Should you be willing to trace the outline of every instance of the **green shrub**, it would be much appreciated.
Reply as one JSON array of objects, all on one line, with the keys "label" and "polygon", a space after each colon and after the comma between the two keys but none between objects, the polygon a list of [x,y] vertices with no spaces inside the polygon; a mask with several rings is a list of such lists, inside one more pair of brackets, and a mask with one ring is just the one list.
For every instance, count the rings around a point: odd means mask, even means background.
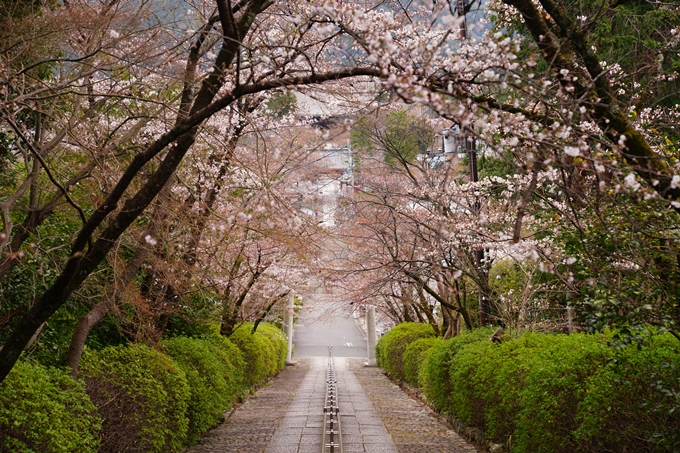
[{"label": "green shrub", "polygon": [[138,452],[143,453],[180,451],[187,435],[188,420],[186,416],[189,396],[189,389],[184,373],[168,356],[144,346],[116,346],[85,354],[80,367],[81,376],[85,378],[87,391],[103,419],[100,453],[113,452]]},{"label": "green shrub", "polygon": [[377,364],[396,380],[403,380],[405,377],[403,363],[403,354],[409,344],[421,338],[434,337],[435,333],[431,325],[422,323],[403,323],[396,326],[389,331],[379,340],[376,346],[376,356]]},{"label": "green shrub", "polygon": [[225,361],[215,353],[208,342],[204,340],[182,337],[176,337],[162,342],[162,350],[176,362],[185,374],[189,386],[190,396],[188,402],[187,416],[189,421],[185,444],[188,446],[192,445],[200,439],[204,433],[223,419],[224,412],[229,409],[233,396],[227,383],[227,376],[233,369],[230,363]]},{"label": "green shrub", "polygon": [[245,378],[244,373],[246,365],[241,350],[232,342],[228,338],[221,336],[210,339],[208,344],[212,351],[227,365],[229,369],[225,378],[228,388],[227,392],[230,403],[248,390],[245,386],[244,381]]},{"label": "green shrub", "polygon": [[422,368],[427,356],[431,353],[434,346],[443,341],[440,338],[434,337],[428,338],[421,338],[408,345],[403,354],[403,362],[405,379],[410,386],[418,387]]},{"label": "green shrub", "polygon": [[[508,357],[503,368],[496,371],[496,399],[510,395],[516,396],[517,404],[506,400],[502,410],[493,410],[488,419],[492,417],[494,412],[504,417],[505,432],[500,428],[494,433],[500,441],[513,436],[513,451],[520,452],[569,453],[574,451],[576,443],[572,433],[578,426],[576,418],[579,403],[585,397],[587,389],[584,384],[589,377],[606,364],[612,350],[606,346],[604,337],[584,334],[560,335],[541,335],[529,334],[521,339],[534,339],[526,348],[515,348],[516,358]],[[509,364],[514,361],[522,365],[515,373],[520,379],[514,382],[509,375],[515,367]],[[517,390],[510,390],[513,385]]]},{"label": "green shrub", "polygon": [[479,376],[478,369],[487,361],[489,357],[493,357],[499,347],[487,339],[486,341],[479,341],[463,344],[451,358],[449,370],[450,384],[449,400],[444,402],[444,409],[454,415],[461,421],[467,425],[477,427],[481,429],[485,429],[485,403],[478,391],[483,384],[476,381],[484,376]]},{"label": "green shrub", "polygon": [[287,340],[283,331],[274,325],[269,323],[259,323],[256,333],[261,334],[269,338],[274,347],[275,353],[271,375],[277,374],[285,365],[287,354]]},{"label": "green shrub", "polygon": [[623,350],[613,362],[602,368],[587,380],[585,385],[587,392],[579,407],[577,418],[581,425],[575,434],[582,451],[589,452],[614,451],[649,452],[680,452],[680,372],[680,342],[669,334],[651,338],[649,344],[639,349],[631,345]]},{"label": "green shrub", "polygon": [[574,439],[569,435],[576,427],[575,416],[579,401],[583,396],[583,381],[606,362],[608,350],[601,338],[583,334],[565,335],[553,335],[526,333],[519,339],[507,342],[489,351],[484,357],[473,376],[475,391],[484,409],[484,422],[487,436],[495,441],[504,443],[512,439],[513,451],[532,452],[548,452],[573,451]]},{"label": "green shrub", "polygon": [[489,338],[494,333],[494,328],[481,328],[471,331],[465,331],[453,338],[445,340],[435,345],[423,363],[419,383],[429,403],[438,411],[452,413],[450,396],[453,390],[450,377],[451,360],[460,350],[465,345],[476,342],[484,342],[489,343]]},{"label": "green shrub", "polygon": [[[513,453],[604,452],[680,452],[680,435],[677,429],[680,423],[680,343],[669,334],[651,338],[648,345],[640,349],[630,346],[617,355],[606,343],[608,335],[573,334],[557,335],[526,333],[519,338],[497,345],[487,341],[474,341],[460,337],[439,343],[432,348],[421,374],[421,381],[429,400],[455,415],[465,424],[482,429],[490,440],[509,444]],[[445,384],[446,368],[450,379],[449,386]]]},{"label": "green shrub", "polygon": [[252,323],[245,323],[235,330],[229,338],[242,352],[245,364],[244,377],[244,384],[247,388],[251,388],[272,376],[279,370],[278,365],[278,356],[276,348],[270,337],[265,334],[257,332],[252,334]]},{"label": "green shrub", "polygon": [[475,395],[481,402],[481,408],[484,414],[484,426],[488,437],[498,442],[503,443],[513,435],[518,419],[518,415],[523,406],[520,396],[525,386],[525,380],[536,363],[539,352],[542,348],[549,348],[554,337],[542,334],[526,333],[518,339],[507,341],[490,349],[486,354],[483,361],[478,366],[474,375],[473,388]]},{"label": "green shrub", "polygon": [[576,428],[575,416],[579,401],[583,396],[583,381],[607,361],[607,350],[601,337],[579,334],[568,336],[527,333],[518,339],[495,345],[488,343],[479,343],[466,346],[453,358],[451,366],[452,392],[452,406],[454,414],[465,423],[482,429],[490,439],[503,444],[512,440],[512,452],[547,452],[574,451],[574,442],[569,433]]},{"label": "green shrub", "polygon": [[96,452],[99,445],[99,432],[101,421],[81,382],[76,381],[63,371],[22,362],[18,362],[0,386],[0,453],[51,453]]}]

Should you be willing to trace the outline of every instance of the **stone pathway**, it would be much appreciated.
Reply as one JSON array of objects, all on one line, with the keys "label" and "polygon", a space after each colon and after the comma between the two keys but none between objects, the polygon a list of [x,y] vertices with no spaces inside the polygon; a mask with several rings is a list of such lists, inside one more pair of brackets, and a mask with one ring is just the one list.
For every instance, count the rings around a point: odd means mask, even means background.
[{"label": "stone pathway", "polygon": [[320,452],[321,437],[321,429],[323,422],[323,409],[325,397],[327,368],[324,364],[324,360],[320,357],[304,358],[305,363],[311,366],[303,380],[299,383],[299,387],[273,437],[266,449],[266,453],[303,453]]},{"label": "stone pathway", "polygon": [[[299,358],[296,366],[286,368],[267,386],[259,390],[232,413],[224,423],[207,434],[200,444],[190,449],[187,453],[224,453],[228,452],[251,453],[320,453],[324,403],[328,360],[321,357]],[[365,359],[336,357],[334,361],[345,453],[477,453],[476,449],[442,424],[423,406],[412,399],[383,375],[380,369],[363,367]]]},{"label": "stone pathway", "polygon": [[309,369],[311,359],[300,359],[295,367],[287,367],[266,386],[260,389],[232,412],[225,422],[209,432],[199,444],[189,449],[186,453],[262,453],[269,444],[273,435],[283,420],[287,410],[296,394]]}]

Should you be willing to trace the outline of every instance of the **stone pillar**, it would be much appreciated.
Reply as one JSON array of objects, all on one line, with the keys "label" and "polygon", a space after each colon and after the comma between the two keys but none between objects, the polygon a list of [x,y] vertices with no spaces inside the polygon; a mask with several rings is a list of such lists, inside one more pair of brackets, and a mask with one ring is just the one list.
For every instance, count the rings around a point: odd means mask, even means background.
[{"label": "stone pillar", "polygon": [[568,331],[570,334],[573,333],[573,323],[574,311],[572,306],[568,305],[567,307],[568,327]]},{"label": "stone pillar", "polygon": [[287,304],[285,309],[285,313],[284,322],[288,348],[287,353],[286,364],[291,365],[295,363],[292,361],[293,343],[293,334],[294,312],[294,295],[291,293],[288,298]]},{"label": "stone pillar", "polygon": [[376,366],[375,349],[376,344],[377,340],[376,335],[376,327],[375,306],[369,306],[368,305],[366,315],[367,346],[368,352],[368,366]]}]

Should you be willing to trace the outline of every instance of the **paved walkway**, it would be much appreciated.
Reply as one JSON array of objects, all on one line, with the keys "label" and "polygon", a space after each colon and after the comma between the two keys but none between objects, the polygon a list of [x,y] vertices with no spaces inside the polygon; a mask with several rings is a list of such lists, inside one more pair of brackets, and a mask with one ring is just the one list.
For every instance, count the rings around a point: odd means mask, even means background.
[{"label": "paved walkway", "polygon": [[[190,449],[187,453],[225,453],[229,452],[250,453],[320,453],[324,401],[326,384],[327,359],[322,357],[299,358],[296,366],[286,368],[267,386],[259,390],[232,413],[224,423],[207,434],[200,444]],[[425,407],[412,399],[383,375],[380,369],[363,367],[364,359],[335,357],[334,363],[345,453],[419,453],[423,452],[474,453],[478,451],[439,422]]]}]

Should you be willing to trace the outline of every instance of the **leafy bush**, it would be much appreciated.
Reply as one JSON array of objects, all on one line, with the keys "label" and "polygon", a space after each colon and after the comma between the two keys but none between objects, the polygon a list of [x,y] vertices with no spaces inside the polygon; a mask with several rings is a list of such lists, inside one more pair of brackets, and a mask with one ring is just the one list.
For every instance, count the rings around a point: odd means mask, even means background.
[{"label": "leafy bush", "polygon": [[484,385],[476,381],[485,377],[479,375],[478,370],[489,357],[493,356],[499,347],[488,340],[474,342],[463,345],[451,359],[449,371],[450,375],[450,391],[448,400],[444,404],[445,409],[454,415],[465,424],[483,429],[485,428],[485,415],[486,403],[478,392],[479,387]]},{"label": "leafy bush", "polygon": [[188,420],[186,416],[189,397],[189,389],[184,373],[168,356],[144,346],[116,346],[93,352],[89,351],[84,355],[80,368],[81,376],[85,378],[87,391],[103,419],[100,453],[113,452],[138,452],[142,453],[176,451],[181,450],[187,434]]},{"label": "leafy bush", "polygon": [[198,441],[205,432],[222,420],[225,411],[229,409],[233,396],[227,383],[227,375],[234,369],[229,362],[215,353],[208,342],[204,340],[181,337],[176,337],[162,342],[162,350],[176,362],[185,374],[189,386],[190,396],[188,402],[187,416],[189,421],[185,444],[189,446]]},{"label": "leafy bush", "polygon": [[512,452],[547,452],[574,451],[574,441],[570,434],[576,427],[575,417],[578,405],[585,392],[583,386],[585,379],[606,363],[608,352],[602,338],[584,334],[566,335],[551,335],[526,333],[521,338],[498,345],[479,343],[466,346],[453,359],[451,365],[452,393],[451,397],[453,413],[465,423],[483,429],[488,437],[497,442],[507,443],[512,438]]},{"label": "leafy bush", "polygon": [[490,349],[476,370],[472,387],[476,397],[482,402],[481,408],[484,413],[486,432],[487,436],[499,442],[504,442],[513,435],[518,418],[517,416],[523,407],[521,399],[522,391],[525,387],[525,381],[532,370],[537,364],[539,352],[543,349],[550,348],[553,337],[549,335],[526,333],[518,339],[505,342]]},{"label": "leafy bush", "polygon": [[441,338],[433,337],[428,338],[421,338],[408,345],[403,354],[403,359],[405,380],[413,387],[417,387],[419,384],[419,380],[423,364],[435,345],[442,342]]},{"label": "leafy bush", "polygon": [[251,334],[252,323],[245,323],[237,329],[234,332],[229,338],[241,351],[245,362],[244,379],[244,384],[247,388],[251,388],[277,373],[285,363],[285,354],[282,362],[280,359],[280,351],[268,334],[258,332]]},{"label": "leafy bush", "polygon": [[[445,341],[421,340],[411,343],[404,355],[404,368],[411,383],[418,372],[417,362],[422,353],[426,358],[420,369],[420,384],[430,403],[438,410],[452,413],[465,424],[484,430],[488,438],[508,445],[513,453],[539,453],[623,451],[648,452],[680,452],[680,349],[680,343],[669,334],[652,336],[646,345],[636,348],[634,343],[618,352],[607,345],[613,334],[597,335],[585,334],[557,335],[526,333],[518,339],[507,341],[499,345],[488,341],[492,329],[479,329]],[[388,356],[383,345],[381,360],[386,364]]]},{"label": "leafy bush", "polygon": [[435,345],[423,363],[419,383],[429,403],[438,411],[452,413],[450,396],[453,390],[450,377],[451,361],[464,345],[482,341],[487,343],[494,330],[493,328],[480,328],[472,331],[465,331],[453,338],[445,340]]},{"label": "leafy bush", "polygon": [[418,339],[423,338],[434,337],[435,333],[431,325],[422,323],[409,323],[411,322],[397,325],[380,338],[376,346],[376,355],[377,365],[382,368],[395,379],[402,381],[405,377],[403,363],[403,354],[407,346]]},{"label": "leafy bush", "polygon": [[62,371],[54,368],[47,368],[22,362],[18,362],[0,386],[0,452],[47,453],[96,452],[99,445],[99,432],[101,422],[94,406],[85,392],[83,385]]},{"label": "leafy bush", "polygon": [[274,359],[272,365],[272,371],[271,375],[278,373],[285,365],[287,354],[287,340],[285,335],[282,330],[270,323],[260,323],[258,326],[257,333],[261,334],[269,338],[274,347],[275,353]]},{"label": "leafy bush", "polygon": [[225,379],[228,388],[227,392],[230,402],[246,391],[244,380],[245,379],[244,372],[246,365],[241,350],[232,342],[227,338],[222,336],[218,336],[209,340],[208,344],[214,354],[218,356],[229,368]]},{"label": "leafy bush", "polygon": [[584,397],[583,381],[607,361],[608,351],[601,338],[583,334],[565,335],[551,335],[528,333],[516,340],[507,342],[488,351],[474,377],[474,391],[481,404],[487,436],[499,442],[506,442],[512,438],[513,451],[540,452],[573,451],[574,442],[569,433],[576,428],[575,418],[578,402]]},{"label": "leafy bush", "polygon": [[680,364],[680,342],[669,334],[650,338],[649,344],[640,348],[629,346],[617,355],[616,359],[589,378],[585,384],[587,391],[580,405],[577,416],[580,426],[574,434],[583,452],[616,451],[655,452],[680,452]]},{"label": "leafy bush", "polygon": [[[523,383],[519,384],[519,403],[521,411],[515,414],[504,414],[509,418],[515,418],[513,451],[567,453],[574,452],[575,440],[572,433],[578,426],[577,419],[578,404],[587,394],[588,389],[584,384],[587,379],[605,365],[611,356],[611,350],[605,345],[605,338],[601,335],[574,334],[570,335],[535,335],[543,340],[535,351],[526,350],[520,361],[528,365],[529,372]],[[500,371],[496,383],[502,387],[497,389],[499,394],[510,392],[507,383],[503,388]]]}]

